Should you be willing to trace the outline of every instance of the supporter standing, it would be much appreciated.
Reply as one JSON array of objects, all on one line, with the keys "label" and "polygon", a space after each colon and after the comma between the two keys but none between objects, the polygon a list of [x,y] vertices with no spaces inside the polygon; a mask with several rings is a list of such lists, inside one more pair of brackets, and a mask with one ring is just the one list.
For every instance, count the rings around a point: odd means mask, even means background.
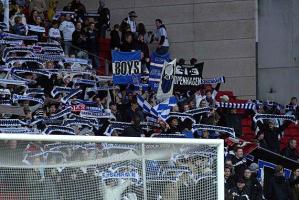
[{"label": "supporter standing", "polygon": [[30,11],[36,10],[39,14],[42,14],[47,11],[48,8],[45,0],[32,0],[30,4]]},{"label": "supporter standing", "polygon": [[98,55],[99,49],[98,40],[97,42],[98,35],[95,29],[95,23],[91,22],[89,26],[88,31],[86,33],[86,40],[88,53],[89,52],[93,54],[88,58],[92,60],[93,67],[97,68],[100,64],[99,61],[100,60],[96,57],[94,55]]},{"label": "supporter standing", "polygon": [[134,47],[135,45],[134,49],[136,50],[140,50],[141,52],[141,59],[142,67],[142,71],[145,71],[147,69],[146,66],[149,66],[150,62],[149,64],[150,61],[149,48],[147,44],[145,43],[144,39],[144,35],[140,34],[138,36],[138,40],[136,41]]},{"label": "supporter standing", "polygon": [[275,167],[275,171],[274,176],[270,181],[268,193],[268,199],[273,200],[293,200],[292,193],[289,181],[285,178],[283,170],[283,166],[279,165]]},{"label": "supporter standing", "polygon": [[299,158],[298,153],[296,147],[297,149],[297,141],[294,139],[290,139],[288,143],[288,146],[284,148],[281,152],[282,155],[293,160],[298,161]]},{"label": "supporter standing", "polygon": [[132,52],[130,51],[134,50],[133,41],[133,36],[131,32],[127,32],[125,37],[125,41],[122,44],[120,48],[121,51],[128,52]]},{"label": "supporter standing", "polygon": [[246,189],[247,189],[246,186],[244,179],[240,178],[237,182],[237,186],[231,189],[230,193],[230,197],[227,199],[234,200],[250,200],[249,195]]},{"label": "supporter standing", "polygon": [[262,187],[256,178],[256,177],[253,176],[252,172],[248,167],[244,172],[244,179],[246,184],[248,195],[249,193],[250,200],[262,200],[263,198],[263,194]]},{"label": "supporter standing", "polygon": [[82,20],[84,19],[84,16],[86,12],[86,8],[85,7],[80,1],[81,0],[73,0],[71,3],[71,10],[75,12],[78,15],[76,16]]},{"label": "supporter standing", "polygon": [[293,172],[293,173],[290,180],[291,187],[294,199],[295,200],[299,200],[299,168],[296,168]]},{"label": "supporter standing", "polygon": [[235,170],[235,173],[236,177],[242,177],[244,173],[244,171],[247,167],[247,161],[245,157],[244,156],[243,149],[241,147],[237,147],[235,151],[235,155],[236,156],[232,157],[232,163]]},{"label": "supporter standing", "polygon": [[133,115],[132,120],[132,125],[125,129],[122,135],[122,136],[127,137],[140,137],[144,135],[143,131],[140,125],[141,121],[141,117],[137,113]]},{"label": "supporter standing", "polygon": [[18,16],[18,17],[15,18],[15,23],[12,28],[12,32],[19,35],[26,35],[27,29],[26,31],[26,26],[22,23],[21,19],[22,18]]},{"label": "supporter standing", "polygon": [[158,48],[157,46],[156,53],[162,55],[168,53],[169,47],[169,43],[168,36],[167,34],[165,25],[163,24],[161,19],[156,19],[155,22],[155,24],[157,28],[156,34],[155,36],[159,43],[158,44]]},{"label": "supporter standing", "polygon": [[230,166],[225,166],[224,173],[225,189],[225,199],[227,199],[229,195],[231,189],[235,187],[235,183],[234,179],[232,175],[232,170]]},{"label": "supporter standing", "polygon": [[106,36],[106,32],[110,27],[110,11],[105,5],[102,1],[99,1],[99,5],[98,12],[99,16],[98,21],[98,25],[97,27],[99,32],[99,36],[103,38],[107,37]]},{"label": "supporter standing", "polygon": [[282,125],[278,127],[276,127],[274,126],[275,122],[274,120],[270,120],[268,123],[264,124],[259,121],[258,120],[257,125],[261,131],[263,131],[265,135],[265,139],[268,145],[268,149],[276,153],[279,153],[279,149],[280,145],[279,140],[279,135],[281,138],[282,134],[282,131],[288,127],[290,123],[291,122],[286,122]]},{"label": "supporter standing", "polygon": [[62,39],[60,31],[58,28],[58,22],[56,21],[55,20],[52,24],[52,26],[49,31],[49,39],[50,41],[54,41],[61,42],[61,37]]},{"label": "supporter standing", "polygon": [[132,11],[128,13],[129,16],[123,20],[120,26],[121,26],[122,35],[123,33],[124,35],[127,28],[128,26],[130,30],[130,32],[132,32],[134,36],[136,36],[137,28],[136,18],[138,17],[135,11]]},{"label": "supporter standing", "polygon": [[120,41],[119,28],[119,24],[115,24],[113,29],[110,33],[111,45],[111,50],[121,49],[120,48]]},{"label": "supporter standing", "polygon": [[71,16],[70,14],[66,14],[65,20],[62,22],[59,28],[60,31],[62,31],[64,42],[64,50],[66,55],[68,55],[70,54],[70,50],[72,42],[72,35],[75,30],[75,26],[74,25],[72,21],[71,23]]}]

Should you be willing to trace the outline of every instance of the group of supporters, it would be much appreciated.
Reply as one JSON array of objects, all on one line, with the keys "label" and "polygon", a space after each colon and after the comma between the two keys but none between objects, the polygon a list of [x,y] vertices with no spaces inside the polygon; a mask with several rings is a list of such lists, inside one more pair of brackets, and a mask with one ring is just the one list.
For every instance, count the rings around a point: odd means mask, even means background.
[{"label": "group of supporters", "polygon": [[[110,12],[100,0],[97,18],[88,17],[85,6],[77,0],[71,2],[60,11],[56,11],[58,1],[31,0],[33,1],[11,1],[9,16],[10,27],[7,31],[7,25],[3,25],[1,35],[2,63],[0,77],[1,112],[0,133],[94,135],[99,136],[160,137],[202,138],[206,139],[219,138],[242,138],[242,119],[250,117],[253,121],[252,129],[256,134],[255,144],[274,153],[280,154],[295,161],[299,159],[295,139],[291,139],[287,147],[281,151],[279,139],[283,137],[283,131],[292,123],[296,123],[299,117],[299,108],[296,97],[292,98],[289,105],[284,106],[274,102],[251,100],[245,103],[232,103],[227,95],[217,96],[220,86],[225,83],[224,77],[202,80],[202,65],[193,57],[188,64],[183,58],[178,61],[176,70],[163,70],[161,80],[156,89],[148,84],[151,78],[151,69],[153,57],[163,59],[162,66],[170,63],[169,54],[169,42],[166,28],[161,19],[154,19],[157,30],[147,32],[143,23],[137,23],[137,15],[135,11],[129,12],[127,17],[119,24],[114,25],[110,31]],[[240,145],[228,146],[229,152],[226,156],[225,173],[225,186],[227,199],[265,199],[276,200],[298,199],[299,169],[295,168],[290,180],[284,175],[282,166],[276,166],[274,176],[268,185],[261,184],[259,169],[256,163],[247,161]],[[94,70],[100,66],[98,56],[100,49],[98,38],[106,38],[107,32],[110,32],[111,50],[118,52],[139,52],[143,78],[139,81],[126,84],[117,84],[117,79],[106,76],[98,76]],[[171,96],[167,98],[157,98],[158,91],[164,92],[163,86],[170,88]],[[172,73],[176,73],[182,77],[179,84],[173,88]],[[13,146],[11,141],[4,144],[9,149],[20,148],[15,140]],[[188,75],[201,78],[201,83],[194,85]],[[182,82],[193,86],[188,89],[180,87]],[[148,44],[156,44],[154,51],[150,52]],[[114,70],[115,65],[113,60],[111,66]],[[200,64],[201,70],[196,68]]]}]

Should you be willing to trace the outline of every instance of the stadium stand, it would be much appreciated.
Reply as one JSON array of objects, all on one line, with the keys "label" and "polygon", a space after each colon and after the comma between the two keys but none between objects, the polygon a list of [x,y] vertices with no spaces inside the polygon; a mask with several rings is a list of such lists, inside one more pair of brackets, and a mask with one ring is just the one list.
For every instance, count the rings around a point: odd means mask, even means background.
[{"label": "stadium stand", "polygon": [[[203,138],[207,139],[220,138],[225,139],[226,143],[225,179],[226,199],[277,200],[298,198],[299,163],[298,150],[299,134],[298,118],[299,108],[296,98],[292,98],[290,105],[281,105],[277,102],[238,99],[232,91],[220,91],[221,84],[225,84],[225,77],[206,78],[202,72],[204,64],[193,57],[188,65],[184,59],[173,60],[168,49],[171,44],[168,40],[167,29],[160,18],[155,20],[156,30],[147,32],[143,24],[137,24],[135,20],[138,13],[131,11],[126,18],[111,30],[109,9],[100,4],[97,15],[89,15],[82,2],[74,0],[61,11],[56,10],[56,1],[50,1],[48,6],[43,0],[33,1],[11,1],[9,17],[10,21],[9,32],[7,24],[2,24],[0,36],[2,55],[2,63],[0,77],[1,109],[0,133],[92,135],[98,136],[129,137],[180,137],[198,139]],[[267,162],[273,163],[271,172],[267,174],[262,165]],[[284,168],[295,173],[288,175],[282,173]],[[272,182],[265,184],[266,175]],[[2,147],[9,147],[10,143],[2,143]],[[0,182],[0,188],[7,188]],[[27,145],[26,152],[35,153],[29,150]],[[109,31],[111,37],[106,36]],[[10,196],[17,195],[13,192]],[[43,198],[39,195],[36,199]]]}]

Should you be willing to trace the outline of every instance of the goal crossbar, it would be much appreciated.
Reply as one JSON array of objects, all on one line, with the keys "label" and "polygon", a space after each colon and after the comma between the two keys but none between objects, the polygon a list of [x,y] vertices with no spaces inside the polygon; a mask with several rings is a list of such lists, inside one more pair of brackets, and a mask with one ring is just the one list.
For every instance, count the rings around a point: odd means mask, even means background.
[{"label": "goal crossbar", "polygon": [[183,145],[181,144],[200,145],[209,145],[213,146],[217,148],[217,200],[224,200],[224,141],[220,139],[193,139],[171,138],[145,138],[139,137],[141,138],[127,137],[114,137],[92,136],[81,136],[59,135],[39,135],[17,134],[0,134],[0,141],[10,141],[12,140],[33,142],[37,141],[42,142],[46,141],[51,142],[78,142],[101,143],[115,143],[138,144],[178,144]]}]

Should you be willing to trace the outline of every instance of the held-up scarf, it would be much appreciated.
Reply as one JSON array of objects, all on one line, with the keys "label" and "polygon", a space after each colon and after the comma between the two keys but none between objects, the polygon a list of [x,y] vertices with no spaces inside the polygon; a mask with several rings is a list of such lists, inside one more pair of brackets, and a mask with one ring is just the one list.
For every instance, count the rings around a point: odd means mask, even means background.
[{"label": "held-up scarf", "polygon": [[195,124],[194,126],[193,124],[193,129],[196,130],[207,130],[221,132],[227,133],[233,137],[235,137],[235,132],[233,128],[224,127],[220,126],[207,125],[203,124]]},{"label": "held-up scarf", "polygon": [[49,126],[43,131],[43,135],[44,134],[48,135],[54,132],[60,132],[64,134],[75,135],[75,132],[73,128],[66,127],[62,126]]},{"label": "held-up scarf", "polygon": [[256,123],[258,120],[271,119],[275,119],[288,120],[293,122],[296,123],[296,117],[293,115],[283,115],[267,114],[256,114],[253,118],[253,119]]},{"label": "held-up scarf", "polygon": [[0,45],[8,45],[15,46],[19,46],[23,45],[23,41],[21,40],[6,40],[0,39]]},{"label": "held-up scarf", "polygon": [[0,127],[18,127],[27,125],[27,123],[22,121],[18,119],[0,119]]},{"label": "held-up scarf", "polygon": [[220,76],[222,77],[218,77],[209,79],[201,79],[200,81],[200,85],[211,84],[225,83],[225,78],[224,76]]},{"label": "held-up scarf", "polygon": [[40,98],[36,98],[31,96],[20,95],[14,94],[12,99],[13,103],[14,103],[21,100],[32,101],[40,104],[44,104],[44,100]]},{"label": "held-up scarf", "polygon": [[9,134],[40,134],[40,131],[36,129],[26,128],[0,128],[0,133]]},{"label": "held-up scarf", "polygon": [[38,41],[38,36],[36,35],[28,36],[24,36],[15,34],[7,33],[2,33],[1,35],[0,33],[0,38],[6,40],[25,40],[34,41]]},{"label": "held-up scarf", "polygon": [[48,72],[50,71],[39,69],[34,69],[19,67],[14,67],[11,69],[11,73],[13,74],[24,73],[30,73],[46,76],[49,78],[52,76],[52,73]]},{"label": "held-up scarf", "polygon": [[252,110],[256,109],[256,104],[252,103],[231,103],[217,102],[215,107],[217,108],[221,108],[236,109],[243,109]]}]

